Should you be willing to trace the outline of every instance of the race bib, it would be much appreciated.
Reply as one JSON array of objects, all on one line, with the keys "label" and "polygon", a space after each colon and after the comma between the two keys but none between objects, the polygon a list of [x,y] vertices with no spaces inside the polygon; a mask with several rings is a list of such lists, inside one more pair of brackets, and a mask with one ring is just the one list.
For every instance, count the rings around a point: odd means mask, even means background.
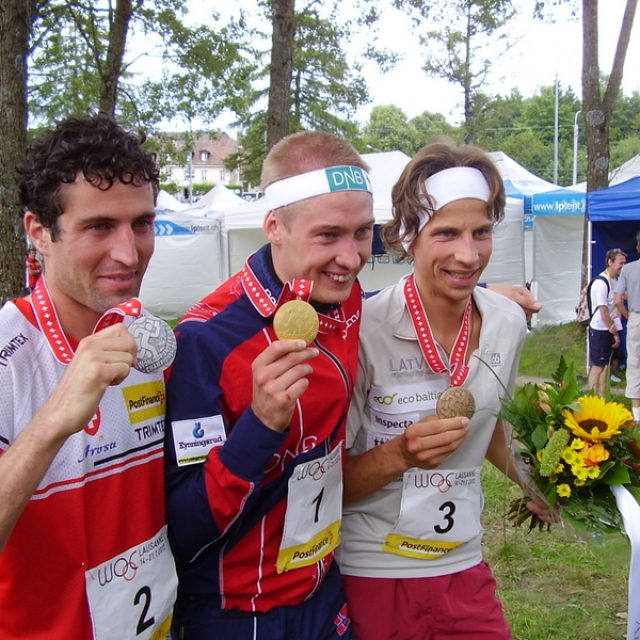
[{"label": "race bib", "polygon": [[172,609],[176,598],[177,580],[173,558],[170,552],[166,525],[152,538],[89,570],[85,574],[87,595],[93,626],[95,640],[163,640],[169,636]]},{"label": "race bib", "polygon": [[326,456],[296,466],[288,484],[288,496],[283,535],[277,561],[277,572],[315,564],[334,550],[340,542],[340,529],[342,509],[342,471],[341,456],[342,446],[337,446]]},{"label": "race bib", "polygon": [[402,493],[401,511],[392,531],[388,534],[383,545],[383,551],[413,558],[429,560],[437,559],[469,541],[481,533],[480,517],[482,506],[482,497],[480,483],[480,475],[481,467],[463,470],[428,470],[412,469],[404,473]]}]

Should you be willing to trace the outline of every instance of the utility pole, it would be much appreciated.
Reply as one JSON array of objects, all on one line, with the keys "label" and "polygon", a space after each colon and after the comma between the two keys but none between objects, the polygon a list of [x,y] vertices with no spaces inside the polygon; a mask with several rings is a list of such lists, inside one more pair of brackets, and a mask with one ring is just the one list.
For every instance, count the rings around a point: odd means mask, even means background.
[{"label": "utility pole", "polygon": [[583,111],[579,110],[575,114],[574,118],[573,141],[573,164],[572,183],[574,186],[577,182],[578,168],[578,136],[579,132],[578,117]]},{"label": "utility pole", "polygon": [[559,153],[558,149],[559,127],[559,83],[556,75],[555,88],[555,104],[554,127],[554,176],[553,180],[556,185],[558,184],[558,157]]}]

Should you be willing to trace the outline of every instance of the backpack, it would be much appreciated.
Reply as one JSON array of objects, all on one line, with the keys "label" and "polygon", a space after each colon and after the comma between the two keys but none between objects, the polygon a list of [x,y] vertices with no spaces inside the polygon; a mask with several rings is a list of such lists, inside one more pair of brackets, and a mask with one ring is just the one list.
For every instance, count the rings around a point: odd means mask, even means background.
[{"label": "backpack", "polygon": [[590,293],[593,282],[599,279],[604,281],[607,286],[607,294],[608,296],[610,287],[608,279],[602,275],[598,275],[593,279],[581,290],[578,302],[575,308],[576,314],[576,319],[579,324],[584,327],[588,326],[594,313],[591,307]]}]

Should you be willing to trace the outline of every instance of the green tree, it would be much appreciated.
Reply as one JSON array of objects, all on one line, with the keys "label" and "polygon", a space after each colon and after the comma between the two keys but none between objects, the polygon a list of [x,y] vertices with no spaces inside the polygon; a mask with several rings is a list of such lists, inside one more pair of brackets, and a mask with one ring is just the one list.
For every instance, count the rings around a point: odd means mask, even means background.
[{"label": "green tree", "polygon": [[[242,13],[228,24],[214,29],[204,26],[189,27],[185,21],[187,0],[48,0],[35,24],[31,59],[30,112],[38,120],[50,122],[72,113],[101,110],[116,116],[125,123],[153,128],[160,120],[180,116],[190,121],[200,116],[205,122],[214,120],[224,108],[239,109],[250,86],[253,63],[250,49],[242,43],[246,36]],[[159,68],[163,70],[159,78],[141,80],[140,73],[134,73],[134,68],[147,70]],[[130,40],[146,43],[145,49],[135,51]],[[220,18],[213,12],[210,20],[215,24]]]},{"label": "green tree", "polygon": [[445,79],[459,86],[463,95],[465,142],[474,142],[476,127],[474,116],[474,97],[485,83],[497,56],[502,55],[508,47],[508,35],[505,27],[515,14],[511,0],[454,0],[444,3],[431,0],[394,0],[394,6],[411,12],[414,24],[418,28],[423,28],[425,24],[432,28],[418,35],[425,54],[424,69],[428,74]]},{"label": "green tree", "polygon": [[442,113],[424,112],[409,121],[410,126],[415,130],[416,140],[416,146],[414,153],[432,139],[443,136],[458,142],[462,140],[464,133],[460,127],[456,127],[450,124]]},{"label": "green tree", "polygon": [[[608,186],[610,164],[610,127],[613,110],[620,91],[624,66],[637,6],[637,0],[626,0],[625,7],[612,66],[608,79],[603,80],[599,59],[598,41],[598,0],[550,0],[536,0],[536,15],[543,17],[550,15],[553,5],[568,4],[575,8],[579,4],[582,9],[582,106],[587,152],[587,190],[591,191]],[[586,217],[583,238],[582,286],[584,286],[588,278],[589,237]]]},{"label": "green tree", "polygon": [[[294,38],[291,64],[292,70],[288,86],[274,89],[270,65],[256,71],[256,80],[271,79],[268,89],[254,89],[250,103],[235,123],[245,130],[237,138],[243,150],[226,164],[230,168],[240,165],[247,182],[257,184],[262,161],[269,147],[282,137],[284,129],[280,123],[276,131],[275,126],[284,116],[273,111],[271,96],[275,93],[287,93],[287,132],[294,132],[307,129],[328,131],[353,140],[358,134],[357,126],[351,119],[357,109],[368,101],[368,93],[358,62],[349,60],[344,48],[354,26],[348,21],[339,21],[324,4],[311,0],[294,14]],[[270,17],[271,1],[261,4]],[[263,107],[268,93],[269,97],[267,109]],[[270,60],[274,59],[273,46],[270,52]],[[280,98],[279,103],[283,110],[284,98]],[[284,74],[277,82],[283,83]]]},{"label": "green tree", "polygon": [[415,151],[417,134],[415,130],[409,123],[406,115],[402,109],[394,105],[375,106],[371,111],[369,120],[363,128],[362,141],[362,150],[368,152],[378,152],[399,150],[411,156]]}]

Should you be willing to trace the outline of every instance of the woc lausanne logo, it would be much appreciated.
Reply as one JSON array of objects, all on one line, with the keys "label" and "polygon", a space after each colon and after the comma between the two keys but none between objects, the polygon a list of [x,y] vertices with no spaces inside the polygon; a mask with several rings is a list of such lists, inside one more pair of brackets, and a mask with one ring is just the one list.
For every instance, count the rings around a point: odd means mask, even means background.
[{"label": "woc lausanne logo", "polygon": [[325,171],[329,186],[331,192],[346,190],[361,190],[370,191],[371,189],[369,177],[363,169],[353,166],[338,166],[325,169]]}]

